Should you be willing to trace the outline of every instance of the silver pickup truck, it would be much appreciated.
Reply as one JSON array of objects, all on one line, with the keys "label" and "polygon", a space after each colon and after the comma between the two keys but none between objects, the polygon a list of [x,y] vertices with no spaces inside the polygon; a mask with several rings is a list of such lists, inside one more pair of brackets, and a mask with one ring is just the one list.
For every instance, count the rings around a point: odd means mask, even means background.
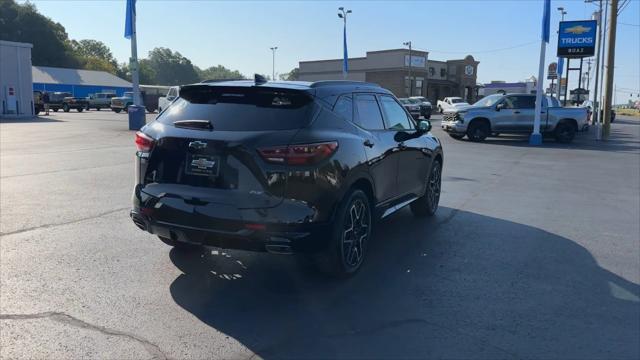
[{"label": "silver pickup truck", "polygon": [[[536,95],[526,94],[494,94],[481,99],[470,107],[465,109],[445,111],[441,125],[443,130],[448,132],[450,136],[456,139],[462,139],[465,135],[472,141],[482,141],[489,136],[496,136],[502,133],[529,133],[533,131]],[[567,143],[572,141],[577,131],[585,131],[588,127],[588,111],[584,108],[562,108],[556,98],[544,96],[543,99],[540,129],[541,133],[553,135],[558,142]]]}]

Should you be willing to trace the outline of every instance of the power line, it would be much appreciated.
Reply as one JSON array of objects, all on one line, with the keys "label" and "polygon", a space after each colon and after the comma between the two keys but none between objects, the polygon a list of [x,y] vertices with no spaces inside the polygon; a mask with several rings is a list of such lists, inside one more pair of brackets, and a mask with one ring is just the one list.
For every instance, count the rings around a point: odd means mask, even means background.
[{"label": "power line", "polygon": [[640,24],[633,24],[621,22],[618,22],[618,24],[629,26],[640,27]]},{"label": "power line", "polygon": [[516,45],[508,47],[488,50],[472,51],[447,51],[431,50],[427,50],[431,53],[440,53],[447,54],[445,53],[456,54],[472,54],[489,53],[502,51],[509,50],[530,45],[539,42],[539,40],[535,40],[533,41]]}]

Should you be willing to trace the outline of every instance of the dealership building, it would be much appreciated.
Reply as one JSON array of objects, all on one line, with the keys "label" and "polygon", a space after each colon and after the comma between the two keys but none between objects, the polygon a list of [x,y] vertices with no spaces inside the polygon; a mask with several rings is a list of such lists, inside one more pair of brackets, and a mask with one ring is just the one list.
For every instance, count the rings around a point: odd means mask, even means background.
[{"label": "dealership building", "polygon": [[[449,96],[457,96],[465,98],[470,102],[474,102],[478,96],[477,75],[478,62],[470,54],[462,59],[440,61],[429,59],[429,53],[424,51],[411,50],[411,57],[408,49],[393,49],[367,52],[365,57],[348,58],[349,71],[346,79],[376,83],[390,90],[398,97],[417,96],[425,96],[434,104],[436,100]],[[343,59],[334,59],[330,60],[299,61],[299,81],[343,80]]]}]

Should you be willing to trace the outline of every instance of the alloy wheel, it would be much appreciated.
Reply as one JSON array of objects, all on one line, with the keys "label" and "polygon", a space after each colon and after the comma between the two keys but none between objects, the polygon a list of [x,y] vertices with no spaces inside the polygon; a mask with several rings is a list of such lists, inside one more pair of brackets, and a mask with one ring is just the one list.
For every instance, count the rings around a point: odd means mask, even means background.
[{"label": "alloy wheel", "polygon": [[427,196],[429,201],[430,211],[434,213],[438,205],[441,189],[441,166],[434,166],[431,172],[428,183]]},{"label": "alloy wheel", "polygon": [[362,262],[364,254],[364,249],[370,233],[370,215],[365,202],[360,199],[356,199],[351,205],[345,217],[344,224],[344,231],[342,237],[342,254],[344,262],[349,268],[357,268]]}]

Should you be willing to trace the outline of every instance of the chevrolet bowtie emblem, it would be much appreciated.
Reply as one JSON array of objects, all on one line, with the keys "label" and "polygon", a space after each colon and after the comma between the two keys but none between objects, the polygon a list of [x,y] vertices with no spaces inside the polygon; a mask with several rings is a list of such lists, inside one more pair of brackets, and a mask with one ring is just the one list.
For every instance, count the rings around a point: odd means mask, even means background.
[{"label": "chevrolet bowtie emblem", "polygon": [[591,28],[589,27],[585,27],[581,25],[577,25],[572,27],[564,29],[565,33],[572,33],[578,35],[582,34],[591,30]]},{"label": "chevrolet bowtie emblem", "polygon": [[202,141],[193,141],[188,144],[189,148],[197,150],[203,149],[207,147],[207,143]]},{"label": "chevrolet bowtie emblem", "polygon": [[191,165],[198,168],[199,169],[203,170],[213,168],[215,164],[215,161],[208,160],[205,158],[200,158],[196,160],[192,160]]}]

